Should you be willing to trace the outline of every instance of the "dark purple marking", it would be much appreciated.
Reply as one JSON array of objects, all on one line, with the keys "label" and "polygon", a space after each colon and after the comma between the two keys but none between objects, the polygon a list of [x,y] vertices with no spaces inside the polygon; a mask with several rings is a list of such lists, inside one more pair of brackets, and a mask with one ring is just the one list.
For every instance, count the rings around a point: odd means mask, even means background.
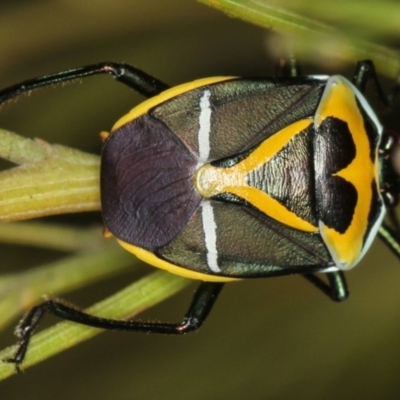
[{"label": "dark purple marking", "polygon": [[103,148],[101,170],[101,198],[104,223],[114,236],[130,244],[151,250],[169,243],[184,227],[199,205],[201,198],[193,186],[193,178],[198,162],[197,158],[163,122],[147,114],[126,124],[112,133]]}]

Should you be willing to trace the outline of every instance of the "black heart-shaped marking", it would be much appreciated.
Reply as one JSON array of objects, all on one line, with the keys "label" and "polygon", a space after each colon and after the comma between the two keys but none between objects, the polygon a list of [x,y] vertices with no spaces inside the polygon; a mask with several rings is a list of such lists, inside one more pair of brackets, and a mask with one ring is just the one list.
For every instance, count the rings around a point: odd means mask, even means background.
[{"label": "black heart-shaped marking", "polygon": [[327,226],[343,234],[347,230],[351,223],[357,202],[358,194],[354,185],[342,177],[335,175],[340,171],[344,169],[353,161],[356,156],[356,147],[347,123],[339,119],[332,117],[326,117],[318,128],[315,138],[314,145],[314,158],[316,190],[317,209],[320,220]]}]

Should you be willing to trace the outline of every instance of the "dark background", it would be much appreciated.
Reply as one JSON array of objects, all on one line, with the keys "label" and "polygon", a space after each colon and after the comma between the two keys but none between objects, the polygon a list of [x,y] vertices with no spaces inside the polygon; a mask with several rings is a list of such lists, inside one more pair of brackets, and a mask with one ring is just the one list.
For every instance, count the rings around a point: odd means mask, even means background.
[{"label": "dark background", "polygon": [[[400,270],[398,262],[380,242],[376,241],[372,249],[356,269],[347,274],[352,296],[343,304],[334,304],[299,276],[242,282],[227,285],[207,323],[198,333],[179,338],[109,332],[27,370],[23,376],[15,376],[0,384],[0,399],[83,399],[89,397],[99,399],[275,399],[354,399],[398,399],[400,394]],[[0,87],[28,78],[100,61],[122,61],[134,64],[172,85],[205,76],[220,75],[263,75],[275,73],[275,61],[265,43],[272,41],[263,30],[225,16],[200,4],[188,0],[84,1],[20,1],[0,5]],[[83,84],[45,90],[1,109],[0,126],[28,136],[44,138],[49,141],[66,144],[96,153],[100,152],[99,131],[110,129],[114,121],[140,101],[139,97],[107,77],[91,78]],[[55,253],[2,245],[0,272],[27,268],[59,256]],[[134,275],[125,276],[67,296],[83,306],[91,304],[136,279]],[[185,311],[195,286],[146,314],[161,319],[178,319]],[[101,222],[100,214],[95,213],[63,219],[71,223]],[[321,72],[322,60],[316,59],[305,65],[305,73]],[[11,328],[0,335],[1,348],[15,342]],[[334,65],[334,72],[348,74],[353,65]]]}]

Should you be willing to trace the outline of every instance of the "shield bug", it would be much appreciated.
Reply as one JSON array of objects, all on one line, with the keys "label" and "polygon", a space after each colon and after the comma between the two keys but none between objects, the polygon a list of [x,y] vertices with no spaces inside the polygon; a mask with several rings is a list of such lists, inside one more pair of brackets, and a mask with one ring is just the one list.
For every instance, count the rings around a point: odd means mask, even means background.
[{"label": "shield bug", "polygon": [[[397,150],[397,138],[387,134],[363,93],[368,80],[372,80],[383,103],[389,107],[398,89],[396,85],[388,98],[382,93],[372,61],[358,62],[352,82],[341,76],[312,75],[308,76],[258,78],[217,77],[198,80],[171,88],[157,79],[129,65],[113,63],[101,63],[29,80],[0,91],[0,104],[23,93],[45,86],[98,74],[107,74],[149,98],[118,120],[104,141],[100,175],[102,212],[105,226],[124,248],[151,265],[191,278],[202,281],[184,318],[178,323],[143,322],[105,319],[86,314],[62,301],[50,299],[35,307],[24,317],[17,329],[20,342],[16,354],[5,361],[14,363],[17,369],[24,358],[32,333],[45,311],[62,318],[100,328],[177,335],[198,329],[209,314],[225,282],[239,279],[269,277],[299,273],[335,301],[344,300],[348,295],[344,272],[354,267],[363,257],[377,233],[399,257],[399,226],[393,210],[399,191],[399,176],[392,161]],[[394,229],[382,222],[387,209]],[[326,273],[328,284],[319,277],[315,273]]]}]

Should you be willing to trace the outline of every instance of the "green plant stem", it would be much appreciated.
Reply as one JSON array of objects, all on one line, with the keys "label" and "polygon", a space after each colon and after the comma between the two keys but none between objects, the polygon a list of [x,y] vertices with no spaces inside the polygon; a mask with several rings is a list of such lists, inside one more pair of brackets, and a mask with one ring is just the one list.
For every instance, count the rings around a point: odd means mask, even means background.
[{"label": "green plant stem", "polygon": [[100,206],[99,195],[99,171],[100,157],[58,145],[51,145],[41,140],[31,140],[7,131],[0,130],[0,156],[14,163],[23,164],[0,172],[0,222],[6,222],[57,214],[99,210]]}]

